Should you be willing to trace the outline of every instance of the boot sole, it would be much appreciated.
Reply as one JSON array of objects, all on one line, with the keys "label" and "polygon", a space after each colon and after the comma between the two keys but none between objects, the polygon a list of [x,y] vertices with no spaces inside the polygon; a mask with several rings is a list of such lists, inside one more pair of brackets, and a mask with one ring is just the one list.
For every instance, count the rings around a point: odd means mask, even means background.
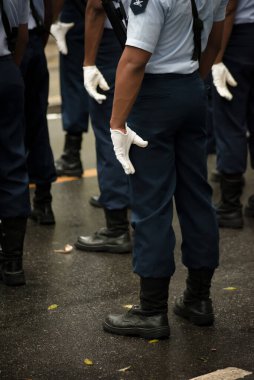
[{"label": "boot sole", "polygon": [[231,220],[222,219],[218,218],[218,223],[219,227],[224,228],[241,229],[243,228],[244,222],[243,224],[243,219],[239,219]]},{"label": "boot sole", "polygon": [[212,314],[202,315],[190,314],[189,312],[185,311],[177,306],[175,305],[173,309],[174,314],[188,320],[194,324],[198,326],[209,326],[213,325],[214,321],[214,315]]},{"label": "boot sole", "polygon": [[17,273],[13,274],[3,273],[0,274],[0,279],[5,285],[10,286],[21,286],[26,284],[26,282],[24,272],[20,272],[22,273]]},{"label": "boot sole", "polygon": [[56,175],[59,177],[63,176],[72,177],[77,177],[81,178],[83,174],[83,170],[82,172],[80,171],[70,171],[66,170],[64,171],[56,171]]},{"label": "boot sole", "polygon": [[102,247],[100,246],[96,246],[90,247],[92,246],[86,246],[77,242],[74,244],[77,249],[88,252],[101,252],[120,253],[130,253],[132,249],[132,248],[130,244],[127,244],[120,246],[117,247],[112,245],[106,245]]},{"label": "boot sole", "polygon": [[103,324],[103,329],[104,331],[118,335],[129,336],[137,336],[146,339],[155,339],[168,338],[170,335],[170,329],[168,326],[157,328],[146,329],[142,328],[118,328],[110,325],[105,322]]},{"label": "boot sole", "polygon": [[244,213],[245,216],[248,217],[254,217],[254,210],[251,210],[247,208],[245,208]]}]

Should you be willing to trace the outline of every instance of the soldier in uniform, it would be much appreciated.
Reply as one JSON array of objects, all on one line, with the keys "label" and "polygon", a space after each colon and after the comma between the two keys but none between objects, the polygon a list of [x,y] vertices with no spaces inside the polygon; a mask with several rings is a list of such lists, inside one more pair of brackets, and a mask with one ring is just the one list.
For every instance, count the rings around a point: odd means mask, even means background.
[{"label": "soldier in uniform", "polygon": [[50,225],[55,223],[52,207],[51,183],[55,181],[56,175],[52,150],[50,145],[47,118],[47,113],[49,86],[49,75],[46,58],[44,50],[48,39],[52,16],[52,5],[51,0],[30,0],[30,10],[28,27],[29,29],[29,42],[20,68],[25,82],[25,110],[26,136],[25,140],[28,153],[28,169],[30,182],[36,185],[31,216],[32,219],[42,225]]},{"label": "soldier in uniform", "polygon": [[[28,19],[28,0],[0,0],[0,117],[0,219],[1,223],[0,234],[0,279],[7,285],[13,286],[25,284],[25,278],[22,261],[23,251],[23,246],[25,235],[27,218],[30,212],[28,180],[24,142],[24,126],[23,122],[24,114],[24,84],[18,66],[20,64],[28,39],[28,31],[27,27]],[[16,42],[14,31],[16,27],[18,31]]]},{"label": "soldier in uniform", "polygon": [[[87,5],[85,23],[85,48],[84,71],[84,84],[90,96],[89,101],[89,110],[96,141],[97,168],[100,193],[100,202],[104,210],[106,222],[106,227],[99,230],[90,236],[80,236],[75,244],[78,249],[85,251],[103,251],[119,253],[131,252],[131,241],[129,232],[128,209],[130,202],[129,182],[127,177],[123,173],[121,166],[115,159],[113,148],[110,136],[109,124],[112,107],[116,67],[122,52],[122,48],[117,39],[110,23],[106,18],[104,11],[100,7],[94,6],[93,2],[88,2]],[[127,7],[130,2],[126,1],[123,3]]]},{"label": "soldier in uniform", "polygon": [[[140,276],[140,305],[134,307],[125,314],[116,315],[110,314],[104,322],[103,327],[108,332],[123,335],[131,334],[146,338],[162,338],[170,335],[167,312],[169,282],[175,271],[174,255],[175,237],[172,225],[174,199],[182,233],[182,261],[188,270],[187,287],[183,295],[176,301],[174,312],[197,325],[212,325],[214,318],[210,289],[214,271],[219,263],[219,243],[217,222],[211,199],[212,191],[207,182],[206,147],[206,93],[203,80],[209,72],[220,46],[227,0],[202,1],[180,0],[132,0],[130,6],[126,46],[119,63],[117,71],[111,126],[111,135],[116,155],[130,179],[132,195],[132,223],[135,233],[133,256],[134,272]],[[202,54],[199,67],[197,58],[201,50],[200,36],[202,44]],[[202,35],[200,35],[201,19],[203,23]]]},{"label": "soldier in uniform", "polygon": [[62,103],[62,122],[63,128],[66,133],[63,154],[55,161],[56,170],[58,176],[74,176],[81,177],[83,173],[83,167],[80,155],[83,134],[88,131],[89,118],[88,105],[88,96],[83,83],[83,75],[82,68],[84,53],[84,24],[85,0],[57,0],[55,3],[55,18],[60,14],[60,20],[51,26],[51,33],[55,36],[60,53],[60,84]]},{"label": "soldier in uniform", "polygon": [[[220,227],[235,228],[242,228],[244,223],[242,209],[241,196],[244,183],[243,175],[247,168],[248,140],[252,168],[254,168],[254,82],[253,78],[254,72],[254,2],[250,0],[229,0],[222,47],[212,68],[212,72],[214,85],[212,94],[214,114],[213,115],[217,149],[217,167],[221,176],[221,200],[216,210]],[[252,195],[249,199],[245,212],[246,216],[254,217],[254,196]],[[247,140],[247,130],[250,134]]]}]

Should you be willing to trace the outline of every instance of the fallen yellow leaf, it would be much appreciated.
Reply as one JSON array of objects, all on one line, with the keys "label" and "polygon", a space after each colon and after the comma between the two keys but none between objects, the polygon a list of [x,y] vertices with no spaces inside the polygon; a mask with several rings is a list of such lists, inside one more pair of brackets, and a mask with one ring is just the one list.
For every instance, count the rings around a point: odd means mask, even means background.
[{"label": "fallen yellow leaf", "polygon": [[131,309],[133,306],[134,305],[126,304],[128,305],[124,305],[122,306],[126,309]]},{"label": "fallen yellow leaf", "polygon": [[157,339],[152,339],[154,340],[149,340],[148,344],[149,343],[152,344],[157,343],[160,341]]},{"label": "fallen yellow leaf", "polygon": [[66,254],[69,253],[73,250],[73,246],[72,246],[68,244],[66,244],[64,248],[65,249],[57,249],[53,251],[56,253],[62,253]]},{"label": "fallen yellow leaf", "polygon": [[90,366],[94,365],[93,364],[93,361],[87,358],[85,359],[84,360],[84,364]]},{"label": "fallen yellow leaf", "polygon": [[128,371],[131,367],[132,366],[129,366],[118,370],[118,372],[124,372]]},{"label": "fallen yellow leaf", "polygon": [[53,304],[49,306],[48,309],[49,310],[54,310],[58,308],[58,305],[57,304]]},{"label": "fallen yellow leaf", "polygon": [[230,291],[234,291],[238,289],[234,287],[226,287],[228,288],[223,288],[223,290]]}]

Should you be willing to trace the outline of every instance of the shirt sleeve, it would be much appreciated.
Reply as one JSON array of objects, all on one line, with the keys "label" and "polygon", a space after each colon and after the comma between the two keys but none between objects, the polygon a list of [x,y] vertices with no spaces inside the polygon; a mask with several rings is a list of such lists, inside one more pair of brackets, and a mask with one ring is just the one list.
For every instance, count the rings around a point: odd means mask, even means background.
[{"label": "shirt sleeve", "polygon": [[214,21],[216,22],[223,21],[225,18],[226,11],[226,7],[228,2],[228,0],[221,0],[220,4],[216,10],[214,14]]},{"label": "shirt sleeve", "polygon": [[18,0],[18,10],[19,24],[24,24],[28,23],[29,13],[29,0]]},{"label": "shirt sleeve", "polygon": [[130,8],[129,11],[129,15],[127,33],[127,38],[126,45],[136,47],[142,49],[151,53],[153,53],[157,44],[162,29],[165,21],[165,16],[167,11],[165,6],[161,0],[149,0],[146,8],[144,12],[137,15],[134,14]]}]

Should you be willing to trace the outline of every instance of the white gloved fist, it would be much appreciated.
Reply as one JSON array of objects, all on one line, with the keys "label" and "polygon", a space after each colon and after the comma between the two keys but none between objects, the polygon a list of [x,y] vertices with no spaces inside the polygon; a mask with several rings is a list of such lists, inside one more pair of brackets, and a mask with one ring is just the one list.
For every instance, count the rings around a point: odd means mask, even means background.
[{"label": "white gloved fist", "polygon": [[233,96],[228,89],[227,84],[228,84],[233,87],[237,86],[237,83],[225,65],[221,62],[212,66],[212,72],[213,82],[220,96],[225,98],[228,100],[232,100]]},{"label": "white gloved fist", "polygon": [[68,23],[58,22],[56,23],[51,25],[50,32],[56,40],[57,45],[60,53],[66,55],[68,54],[68,50],[66,42],[66,35],[69,30],[75,25],[72,21],[72,23]]},{"label": "white gloved fist", "polygon": [[148,143],[149,142],[145,141],[126,125],[126,134],[118,130],[111,130],[111,138],[113,143],[115,154],[117,159],[121,164],[124,170],[127,175],[135,173],[135,170],[129,158],[129,151],[132,144],[136,145],[143,148],[147,147]]},{"label": "white gloved fist", "polygon": [[84,85],[89,95],[94,99],[100,104],[106,99],[106,95],[105,95],[98,93],[97,88],[98,87],[104,91],[106,91],[110,89],[109,85],[108,84],[103,76],[96,66],[84,66],[83,69]]}]

